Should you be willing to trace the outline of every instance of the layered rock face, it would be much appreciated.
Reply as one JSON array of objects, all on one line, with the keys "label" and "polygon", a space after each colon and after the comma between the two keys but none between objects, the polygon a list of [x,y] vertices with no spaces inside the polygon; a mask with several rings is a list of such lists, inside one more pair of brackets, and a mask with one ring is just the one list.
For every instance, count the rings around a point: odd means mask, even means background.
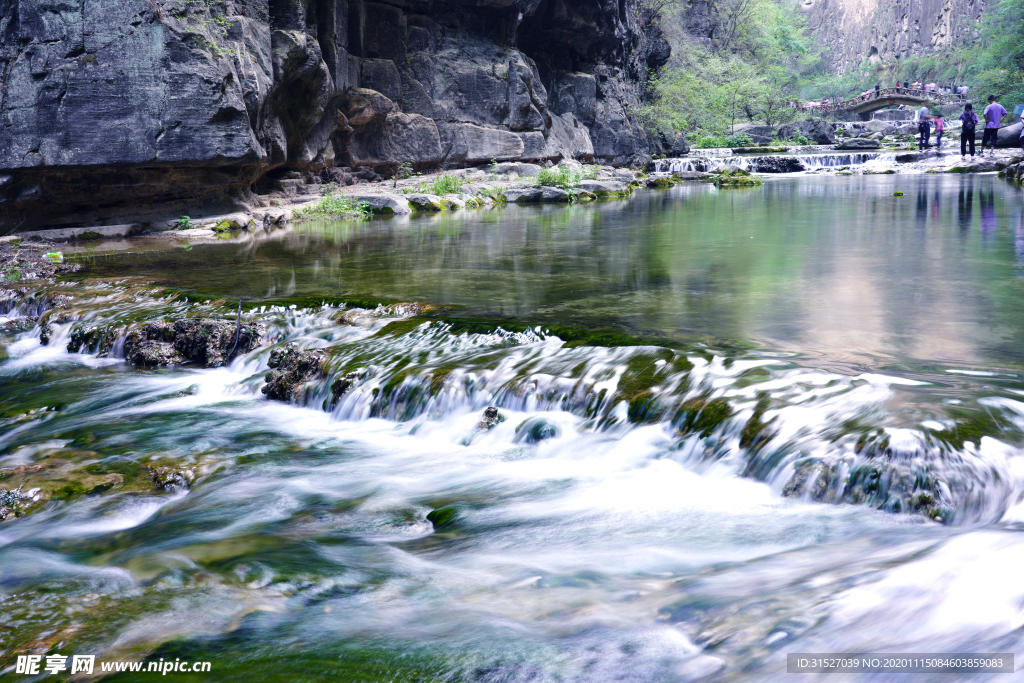
[{"label": "layered rock face", "polygon": [[668,59],[670,49],[660,33],[639,27],[633,0],[234,0],[0,0],[0,233],[39,227],[159,219],[176,214],[238,210],[254,203],[253,188],[288,173],[320,173],[336,166],[367,166],[383,173],[406,161],[420,168],[507,160],[594,159],[620,165],[644,161],[652,142],[627,114],[640,95],[635,82]]},{"label": "layered rock face", "polygon": [[800,8],[806,14],[809,26],[820,42],[829,49],[822,51],[834,71],[844,73],[865,61],[877,60],[889,64],[900,58],[924,54],[934,49],[964,44],[975,37],[981,17],[988,3],[984,0],[904,0],[895,3],[878,0],[800,0]]}]

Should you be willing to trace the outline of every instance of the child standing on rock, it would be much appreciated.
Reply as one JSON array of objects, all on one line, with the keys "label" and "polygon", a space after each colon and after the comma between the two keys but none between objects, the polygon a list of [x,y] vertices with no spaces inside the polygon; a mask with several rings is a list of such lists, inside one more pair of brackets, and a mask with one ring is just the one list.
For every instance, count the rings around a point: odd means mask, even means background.
[{"label": "child standing on rock", "polygon": [[935,118],[936,144],[936,148],[940,150],[942,143],[942,139],[944,128],[944,121],[941,113],[938,113]]}]

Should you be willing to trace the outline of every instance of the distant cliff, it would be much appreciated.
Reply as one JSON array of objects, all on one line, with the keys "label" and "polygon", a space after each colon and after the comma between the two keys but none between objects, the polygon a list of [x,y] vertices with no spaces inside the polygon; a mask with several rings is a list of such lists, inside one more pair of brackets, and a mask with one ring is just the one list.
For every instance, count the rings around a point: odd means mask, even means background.
[{"label": "distant cliff", "polygon": [[422,168],[518,159],[541,160],[575,157],[622,165],[644,161],[657,144],[628,117],[629,108],[638,103],[638,81],[669,58],[669,46],[658,30],[641,26],[633,0],[95,0],[0,0],[0,233],[45,226],[160,219],[172,214],[242,208],[254,200],[253,191],[287,173],[326,173],[336,167],[368,167],[385,174],[405,161]]},{"label": "distant cliff", "polygon": [[979,23],[988,3],[984,0],[897,0],[891,3],[880,0],[800,0],[800,8],[806,13],[808,25],[820,44],[826,48],[823,53],[833,71],[843,73],[868,60],[877,60],[889,64],[905,57],[923,55],[934,49],[964,44],[976,37]]}]

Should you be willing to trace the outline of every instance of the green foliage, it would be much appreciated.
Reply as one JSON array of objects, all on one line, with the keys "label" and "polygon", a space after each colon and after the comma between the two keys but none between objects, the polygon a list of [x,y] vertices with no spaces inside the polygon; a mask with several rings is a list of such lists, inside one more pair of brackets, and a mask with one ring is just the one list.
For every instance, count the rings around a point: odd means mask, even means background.
[{"label": "green foliage", "polygon": [[548,186],[557,187],[567,191],[578,186],[582,180],[592,179],[596,177],[596,172],[592,169],[583,168],[578,171],[567,165],[559,165],[548,169],[542,169],[536,178],[536,182],[537,186]]},{"label": "green foliage", "polygon": [[333,182],[329,182],[322,185],[320,187],[319,193],[323,196],[328,196],[333,195],[338,192],[339,188],[338,184]]},{"label": "green foliage", "polygon": [[186,215],[182,215],[175,223],[175,229],[180,230],[184,230],[191,229],[195,226],[192,225],[190,217]]},{"label": "green foliage", "polygon": [[749,147],[754,145],[753,140],[746,133],[742,132],[734,135],[713,135],[699,136],[694,139],[693,147],[702,149],[713,148],[730,148]]},{"label": "green foliage", "polygon": [[403,161],[398,167],[394,175],[394,187],[397,187],[398,180],[404,180],[413,176],[415,172],[412,163],[408,161]]},{"label": "green foliage", "polygon": [[1003,104],[1010,110],[1014,105],[1024,102],[1024,29],[1024,0],[999,0],[997,7],[986,14],[982,29],[982,39],[978,57],[968,70],[974,78],[978,99],[982,100],[991,93],[1004,100]]},{"label": "green foliage", "polygon": [[421,183],[419,191],[423,193],[436,195],[453,194],[460,193],[465,183],[462,179],[450,174],[443,174],[436,177],[433,181]]},{"label": "green foliage", "polygon": [[503,204],[507,202],[507,200],[502,190],[498,188],[484,188],[479,191],[481,195],[491,198],[493,202]]},{"label": "green foliage", "polygon": [[340,194],[325,197],[313,203],[304,206],[294,213],[294,218],[299,219],[361,217],[367,217],[370,213],[368,204]]}]

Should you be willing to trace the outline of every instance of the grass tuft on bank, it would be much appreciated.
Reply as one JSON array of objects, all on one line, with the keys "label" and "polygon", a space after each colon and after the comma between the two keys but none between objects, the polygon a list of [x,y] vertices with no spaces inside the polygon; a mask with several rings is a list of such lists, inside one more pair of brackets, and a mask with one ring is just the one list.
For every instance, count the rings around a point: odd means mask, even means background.
[{"label": "grass tuft on bank", "polygon": [[370,216],[370,210],[368,204],[342,194],[335,194],[324,197],[316,202],[306,205],[295,212],[294,219],[301,220],[324,219],[357,218],[364,218]]}]

